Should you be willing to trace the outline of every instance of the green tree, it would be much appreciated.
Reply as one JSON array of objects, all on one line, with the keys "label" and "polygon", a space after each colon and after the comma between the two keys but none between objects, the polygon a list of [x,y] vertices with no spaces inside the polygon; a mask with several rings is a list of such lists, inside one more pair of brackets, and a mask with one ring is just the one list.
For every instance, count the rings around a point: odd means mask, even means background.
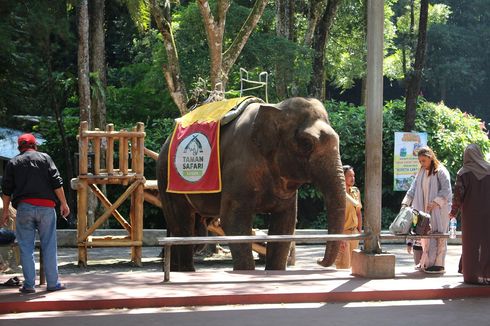
[{"label": "green tree", "polygon": [[[420,0],[418,32],[417,41],[413,65],[407,71],[405,79],[406,84],[405,87],[405,93],[406,105],[404,129],[406,131],[412,131],[415,125],[416,107],[416,102],[420,92],[422,76],[422,70],[425,64],[426,57],[427,35],[429,4],[429,0]],[[411,19],[410,30],[413,31],[414,29],[413,21],[414,3],[413,0],[410,7],[411,9]]]},{"label": "green tree", "polygon": [[[259,0],[255,1],[247,18],[235,36],[230,39],[224,39],[227,14],[231,4],[231,0],[219,0],[212,2],[205,0],[198,0],[196,3],[200,11],[208,45],[210,67],[209,72],[210,83],[212,88],[221,83],[223,89],[226,89],[230,72],[254,28],[257,24],[267,4],[267,0]],[[149,6],[150,10],[163,39],[168,64],[164,65],[164,73],[168,88],[173,99],[182,114],[186,113],[188,96],[181,74],[181,64],[179,59],[174,30],[170,1],[166,0],[162,3],[157,0],[149,0],[149,4],[144,0],[135,0],[138,4],[139,12],[146,12],[142,7]]]},{"label": "green tree", "polygon": [[490,23],[490,2],[483,0],[462,1],[454,0],[441,0],[451,11],[447,21],[447,25],[437,25],[429,30],[428,39],[429,39],[427,68],[425,74],[425,95],[433,101],[443,101],[449,105],[458,107],[464,110],[480,116],[483,120],[490,121],[490,111],[487,104],[490,100],[490,94],[487,90],[490,86],[490,68],[487,62],[490,55],[490,43],[483,40],[490,40],[490,31],[488,27]]}]

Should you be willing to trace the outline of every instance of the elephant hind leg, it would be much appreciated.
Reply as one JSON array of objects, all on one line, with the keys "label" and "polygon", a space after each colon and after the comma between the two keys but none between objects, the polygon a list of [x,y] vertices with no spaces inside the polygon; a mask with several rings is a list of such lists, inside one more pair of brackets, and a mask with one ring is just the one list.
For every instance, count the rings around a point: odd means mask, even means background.
[{"label": "elephant hind leg", "polygon": [[[166,195],[167,202],[161,202],[164,206],[164,212],[167,223],[167,227],[170,231],[171,236],[184,237],[194,236],[195,232],[195,215],[184,197],[180,195]],[[193,256],[194,252],[193,245],[178,245],[172,246],[171,263],[171,271],[195,271]]]},{"label": "elephant hind leg", "polygon": [[[170,271],[178,271],[185,272],[190,271],[194,272],[195,268],[193,262],[193,245],[177,245],[172,247],[171,262]],[[191,258],[189,261],[189,257]]]}]

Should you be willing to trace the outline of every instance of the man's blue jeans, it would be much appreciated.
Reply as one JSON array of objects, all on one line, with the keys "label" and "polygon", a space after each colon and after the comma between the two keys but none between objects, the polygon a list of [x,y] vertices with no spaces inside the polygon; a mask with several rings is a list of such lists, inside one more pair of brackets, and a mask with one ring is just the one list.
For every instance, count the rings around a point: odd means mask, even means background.
[{"label": "man's blue jeans", "polygon": [[58,280],[57,246],[56,231],[56,213],[54,208],[37,206],[20,202],[17,208],[16,225],[16,236],[20,251],[21,262],[24,279],[24,288],[34,288],[36,276],[34,254],[36,229],[38,231],[42,250],[46,279],[48,288],[52,288],[56,287]]}]

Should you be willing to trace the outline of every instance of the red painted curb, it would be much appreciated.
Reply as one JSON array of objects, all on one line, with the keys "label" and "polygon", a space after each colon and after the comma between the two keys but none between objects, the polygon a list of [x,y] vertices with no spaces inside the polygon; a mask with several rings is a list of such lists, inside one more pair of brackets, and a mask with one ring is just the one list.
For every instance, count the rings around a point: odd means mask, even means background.
[{"label": "red painted curb", "polygon": [[46,301],[1,302],[0,307],[0,314],[26,312],[84,310],[107,309],[136,308],[172,307],[185,306],[201,306],[243,304],[303,303],[324,302],[394,301],[399,300],[455,299],[474,297],[490,297],[490,287],[486,286],[439,289],[409,290],[377,291],[337,292],[309,293],[295,293],[265,294],[221,295],[174,297],[116,299],[84,300]]}]

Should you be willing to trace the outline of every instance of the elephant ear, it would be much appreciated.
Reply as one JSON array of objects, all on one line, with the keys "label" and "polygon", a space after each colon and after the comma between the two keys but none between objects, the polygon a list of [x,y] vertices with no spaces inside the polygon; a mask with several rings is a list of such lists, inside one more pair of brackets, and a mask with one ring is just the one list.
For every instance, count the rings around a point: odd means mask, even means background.
[{"label": "elephant ear", "polygon": [[279,120],[281,112],[280,108],[272,104],[265,104],[260,106],[257,114],[254,120],[252,128],[252,133],[251,137],[253,142],[257,145],[262,155],[267,156],[277,148],[279,140]]}]

